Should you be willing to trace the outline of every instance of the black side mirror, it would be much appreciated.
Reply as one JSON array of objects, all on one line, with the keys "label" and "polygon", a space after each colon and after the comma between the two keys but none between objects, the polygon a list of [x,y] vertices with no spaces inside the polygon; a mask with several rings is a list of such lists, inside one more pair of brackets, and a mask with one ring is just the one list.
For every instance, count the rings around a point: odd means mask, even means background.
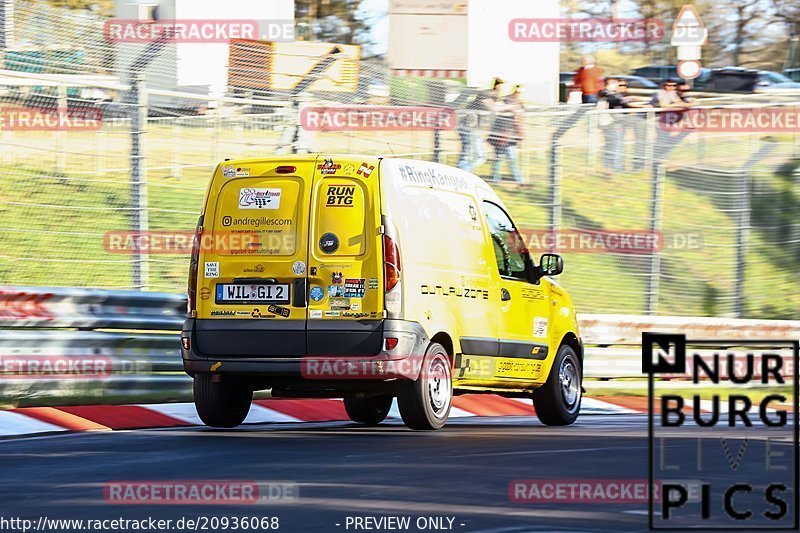
[{"label": "black side mirror", "polygon": [[546,253],[541,255],[539,263],[539,271],[541,276],[554,276],[563,272],[563,258],[557,254]]}]

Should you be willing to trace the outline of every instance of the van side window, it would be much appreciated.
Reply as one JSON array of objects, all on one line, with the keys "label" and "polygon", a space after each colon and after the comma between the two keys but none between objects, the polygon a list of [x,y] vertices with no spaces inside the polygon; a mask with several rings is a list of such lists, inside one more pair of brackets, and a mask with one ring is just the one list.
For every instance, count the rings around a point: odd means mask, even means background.
[{"label": "van side window", "polygon": [[509,277],[527,280],[526,271],[526,259],[527,253],[524,241],[514,226],[509,216],[497,205],[490,202],[484,202],[483,205],[488,223],[500,275],[505,277]]}]

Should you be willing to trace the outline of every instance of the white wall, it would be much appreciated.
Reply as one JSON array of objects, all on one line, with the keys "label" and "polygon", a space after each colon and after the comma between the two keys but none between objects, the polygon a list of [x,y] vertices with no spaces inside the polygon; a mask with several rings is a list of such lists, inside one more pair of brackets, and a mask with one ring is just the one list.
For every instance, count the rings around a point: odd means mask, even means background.
[{"label": "white wall", "polygon": [[[195,86],[201,92],[214,96],[222,95],[227,89],[228,43],[181,43],[167,46],[146,71],[148,87],[172,90]],[[117,0],[115,18],[136,19],[138,11],[137,4],[158,4],[158,19],[191,19],[252,20],[261,21],[294,20],[294,0]],[[117,44],[117,62],[120,73],[124,79],[130,64],[141,52],[146,45],[137,43]]]},{"label": "white wall", "polygon": [[468,17],[468,85],[487,88],[492,77],[499,76],[506,82],[505,88],[509,91],[511,84],[519,83],[524,86],[523,98],[530,103],[553,103],[558,101],[559,43],[525,43],[512,41],[508,33],[509,21],[518,18],[556,18],[560,17],[559,0],[469,0]]},{"label": "white wall", "polygon": [[390,0],[389,9],[390,25],[387,59],[391,69],[442,69],[465,70],[467,65],[467,7],[466,0],[449,3],[436,0]]},{"label": "white wall", "polygon": [[[174,0],[176,4],[176,19],[207,19],[280,20],[294,20],[294,0]],[[177,76],[179,86],[210,85],[210,93],[221,95],[227,88],[227,71],[229,47],[227,43],[182,43],[177,46],[178,71]]]}]

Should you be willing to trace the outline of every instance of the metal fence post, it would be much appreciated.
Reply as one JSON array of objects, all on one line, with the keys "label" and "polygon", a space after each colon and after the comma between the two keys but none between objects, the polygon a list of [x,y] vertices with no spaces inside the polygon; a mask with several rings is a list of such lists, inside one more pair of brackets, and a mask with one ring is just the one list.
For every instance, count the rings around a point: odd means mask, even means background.
[{"label": "metal fence post", "polygon": [[744,311],[744,285],[746,270],[746,248],[750,222],[751,210],[752,181],[748,169],[740,171],[739,181],[739,192],[737,232],[736,259],[734,297],[734,315],[737,319],[743,317]]},{"label": "metal fence post", "polygon": [[[147,105],[144,82],[144,75],[138,71],[132,78],[131,119],[131,187],[132,209],[132,229],[136,237],[148,230],[146,174],[144,163],[144,153],[143,138],[147,122]],[[149,281],[149,266],[143,255],[137,239],[137,244],[134,248],[132,271],[134,288],[138,290],[145,290]]]},{"label": "metal fence post", "polygon": [[[663,193],[665,178],[665,166],[663,161],[659,160],[654,160],[652,167],[651,203],[650,216],[650,231],[652,235],[660,234],[662,227],[663,205]],[[656,314],[658,310],[658,304],[660,285],[661,262],[660,252],[654,249],[651,253],[650,260],[650,274],[648,280],[646,307],[645,313],[648,315]]]},{"label": "metal fence post", "polygon": [[[55,164],[57,172],[62,173],[64,172],[66,167],[65,140],[65,130],[60,130],[55,133],[56,144],[55,151],[56,152],[55,157],[56,161]],[[56,105],[59,116],[60,115],[66,116],[69,112],[67,87],[64,85],[58,85],[57,92],[58,95]]]},{"label": "metal fence post", "polygon": [[736,258],[734,298],[734,316],[738,318],[743,317],[745,309],[745,297],[744,286],[746,274],[747,242],[751,222],[752,208],[752,197],[754,193],[754,182],[752,172],[754,167],[763,160],[776,148],[776,144],[770,140],[761,144],[758,150],[742,167],[739,171],[738,195],[739,195],[738,209]]},{"label": "metal fence post", "polygon": [[[550,199],[549,197],[550,208],[548,229],[551,235],[555,235],[561,223],[562,208],[561,204],[562,194],[561,188],[562,168],[562,152],[563,148],[560,141],[560,136],[554,135],[551,140],[551,145],[549,157]],[[556,239],[552,237],[549,252],[554,252]]]},{"label": "metal fence post", "polygon": [[[562,213],[562,155],[563,147],[561,143],[562,138],[579,120],[585,116],[589,110],[589,106],[581,106],[566,118],[555,130],[551,136],[549,157],[550,205],[549,230],[554,236],[561,223]],[[549,253],[554,251],[556,239],[552,238],[550,242]]]}]

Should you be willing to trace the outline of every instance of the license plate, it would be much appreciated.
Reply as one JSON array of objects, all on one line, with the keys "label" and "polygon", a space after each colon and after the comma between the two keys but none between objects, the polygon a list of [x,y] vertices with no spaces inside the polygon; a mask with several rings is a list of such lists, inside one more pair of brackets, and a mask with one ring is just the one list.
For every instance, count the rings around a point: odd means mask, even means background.
[{"label": "license plate", "polygon": [[238,303],[289,303],[289,284],[216,284],[216,302],[233,304]]}]

